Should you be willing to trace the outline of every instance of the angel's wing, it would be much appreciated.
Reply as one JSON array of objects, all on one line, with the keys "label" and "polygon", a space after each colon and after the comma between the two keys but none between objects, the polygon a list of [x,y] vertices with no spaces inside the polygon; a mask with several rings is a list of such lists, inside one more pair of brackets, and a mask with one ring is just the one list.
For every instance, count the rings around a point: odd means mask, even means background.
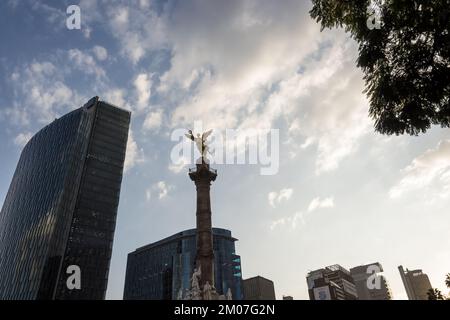
[{"label": "angel's wing", "polygon": [[194,138],[195,137],[191,134],[185,134],[185,136],[193,141],[195,141]]},{"label": "angel's wing", "polygon": [[207,131],[202,134],[202,138],[203,140],[207,139],[207,137],[211,134],[213,130],[212,129],[208,131]]}]

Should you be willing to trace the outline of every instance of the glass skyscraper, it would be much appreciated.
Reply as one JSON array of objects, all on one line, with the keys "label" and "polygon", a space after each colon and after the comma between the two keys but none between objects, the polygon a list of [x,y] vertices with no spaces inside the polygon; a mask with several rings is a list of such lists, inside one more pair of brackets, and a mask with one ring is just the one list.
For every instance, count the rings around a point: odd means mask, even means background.
[{"label": "glass skyscraper", "polygon": [[[82,107],[67,114],[51,123],[34,135],[23,149],[0,215],[0,299],[104,299],[106,290],[120,191],[130,119],[130,112],[98,100],[95,96]],[[71,275],[69,266],[77,266],[81,272],[81,288],[69,289],[67,281]]]},{"label": "glass skyscraper", "polygon": [[[137,249],[128,255],[124,294],[124,300],[159,299],[176,300],[180,291],[184,293],[186,289],[190,289],[190,279],[192,275],[196,256],[196,229],[190,229]],[[213,227],[214,271],[215,287],[219,294],[226,294],[230,287],[234,300],[242,300],[242,278],[240,257],[235,252],[235,243],[236,239],[232,237],[231,231]]]}]

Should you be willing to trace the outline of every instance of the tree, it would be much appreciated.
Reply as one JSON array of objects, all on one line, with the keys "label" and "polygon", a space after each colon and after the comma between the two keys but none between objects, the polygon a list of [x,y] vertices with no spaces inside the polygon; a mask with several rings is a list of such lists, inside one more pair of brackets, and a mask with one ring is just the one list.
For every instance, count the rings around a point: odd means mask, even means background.
[{"label": "tree", "polygon": [[368,96],[370,104],[369,114],[375,121],[375,130],[384,134],[404,134],[417,135],[425,132],[433,125],[439,125],[446,128],[450,128],[450,36],[449,31],[450,21],[449,16],[450,0],[312,0],[313,4],[310,14],[321,26],[322,31],[326,28],[343,27],[359,45],[359,55],[356,65],[362,69],[366,86],[364,91]]},{"label": "tree", "polygon": [[450,288],[450,274],[449,272],[446,276],[446,278],[445,283],[448,288]]},{"label": "tree", "polygon": [[428,300],[445,300],[445,298],[441,292],[441,291],[436,288],[432,289],[429,289],[427,293],[428,297]]}]

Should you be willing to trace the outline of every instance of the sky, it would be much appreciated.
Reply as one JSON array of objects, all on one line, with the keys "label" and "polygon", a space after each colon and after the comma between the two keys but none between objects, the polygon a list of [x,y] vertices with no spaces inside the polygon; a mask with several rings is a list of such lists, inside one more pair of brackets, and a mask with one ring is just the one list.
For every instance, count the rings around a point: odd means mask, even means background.
[{"label": "sky", "polygon": [[[218,176],[211,188],[213,226],[231,230],[237,239],[236,252],[242,257],[243,278],[260,275],[274,281],[277,298],[290,294],[296,299],[308,299],[306,273],[335,263],[347,268],[379,261],[396,300],[407,297],[397,267],[422,270],[429,275],[432,285],[447,293],[444,282],[446,273],[450,273],[450,214],[450,130],[436,127],[418,136],[387,136],[374,132],[361,71],[356,67],[357,45],[341,30],[321,30],[309,16],[310,1],[231,0],[227,1],[153,1],[83,0],[79,1],[7,0],[0,3],[0,142],[1,146],[0,203],[4,200],[22,149],[30,137],[55,118],[81,106],[93,96],[133,111],[106,299],[122,299],[127,255],[139,247],[195,226],[195,187],[187,174],[189,165],[181,166],[171,160],[170,154],[175,144],[170,138],[175,129],[192,128],[196,120],[217,132],[227,129],[279,130],[279,169],[274,175],[262,175],[259,164],[217,164]],[[76,3],[81,9],[81,28],[69,30],[66,25],[67,7]]]}]

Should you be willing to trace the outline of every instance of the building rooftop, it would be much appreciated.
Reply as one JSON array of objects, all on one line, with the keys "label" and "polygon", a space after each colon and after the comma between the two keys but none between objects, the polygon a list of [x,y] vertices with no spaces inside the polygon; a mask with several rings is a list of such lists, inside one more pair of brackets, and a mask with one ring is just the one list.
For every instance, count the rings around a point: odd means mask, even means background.
[{"label": "building rooftop", "polygon": [[[192,237],[196,235],[196,228],[182,231],[160,240],[143,246],[136,249],[132,254],[138,253],[147,250],[157,247],[161,245],[169,243],[175,240]],[[226,229],[220,228],[212,228],[213,236],[226,237],[233,241],[237,241],[237,239],[231,236],[231,231]]]}]

